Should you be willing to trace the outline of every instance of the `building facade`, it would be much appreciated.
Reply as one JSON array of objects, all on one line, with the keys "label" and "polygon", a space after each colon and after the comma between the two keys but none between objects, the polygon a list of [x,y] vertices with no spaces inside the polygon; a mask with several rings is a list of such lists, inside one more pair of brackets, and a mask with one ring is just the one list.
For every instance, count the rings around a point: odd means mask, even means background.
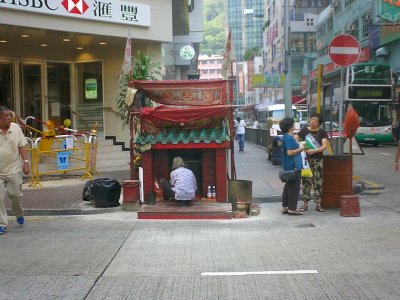
[{"label": "building facade", "polygon": [[[203,0],[173,0],[173,39],[172,43],[166,43],[162,45],[163,61],[163,65],[165,69],[165,73],[163,77],[168,80],[172,80],[176,79],[181,80],[185,80],[189,78],[189,76],[197,73],[198,58],[199,52],[199,46],[203,39]],[[183,24],[188,24],[185,26],[181,25]],[[189,52],[185,50],[189,48]]]},{"label": "building facade", "polygon": [[265,0],[226,0],[225,4],[227,20],[227,27],[231,29],[232,34],[232,38],[236,59],[238,61],[244,61],[245,52],[254,49],[261,49],[263,41],[264,11]]},{"label": "building facade", "polygon": [[199,55],[198,60],[198,71],[200,75],[200,79],[207,79],[205,80],[214,79],[223,79],[223,76],[221,74],[221,70],[223,59],[223,57],[218,55],[214,55],[210,56],[206,55]]},{"label": "building facade", "polygon": [[[398,50],[400,46],[400,8],[390,1],[378,0],[334,0],[330,6],[320,15],[318,26],[318,42],[317,46],[318,58],[313,67],[316,68],[316,64],[322,64],[324,75],[333,71],[338,67],[332,63],[328,53],[328,47],[331,40],[336,36],[342,34],[348,34],[353,36],[359,41],[361,49],[361,54],[357,62],[371,62],[387,64],[392,67],[394,78],[393,117],[393,125],[397,124],[399,117],[400,71],[400,54]],[[316,76],[316,72],[312,71],[307,79],[309,80]]]},{"label": "building facade", "polygon": [[[293,96],[300,96],[304,94],[304,90],[302,86],[303,75],[308,74],[312,69],[317,58],[316,43],[317,45],[316,28],[319,13],[331,4],[329,0],[308,1],[304,0],[290,0],[289,15],[289,28],[290,36],[288,50],[290,52],[292,81],[292,92]],[[268,0],[266,7],[266,20],[267,20],[264,38],[263,52],[264,68],[264,73],[270,76],[276,76],[276,81],[283,82],[286,69],[285,40],[285,26],[284,1]],[[283,87],[280,83],[278,86],[266,86],[266,103],[284,103]]]},{"label": "building facade", "polygon": [[[162,44],[174,42],[174,27],[189,29],[187,14],[182,14],[183,18],[174,20],[174,11],[186,5],[188,11],[188,1],[163,0],[121,1],[114,1],[107,3],[92,0],[60,1],[24,1],[25,5],[17,1],[0,1],[0,104],[9,106],[22,118],[32,116],[41,121],[53,120],[56,125],[61,125],[64,119],[72,119],[72,128],[88,131],[95,126],[99,137],[115,137],[117,141],[124,142],[128,146],[129,136],[128,128],[123,128],[119,114],[115,112],[115,101],[119,86],[119,79],[123,62],[127,37],[131,36],[131,52],[134,57],[139,50],[145,54],[152,54],[154,61],[162,63]],[[185,36],[185,31],[177,33]]]}]

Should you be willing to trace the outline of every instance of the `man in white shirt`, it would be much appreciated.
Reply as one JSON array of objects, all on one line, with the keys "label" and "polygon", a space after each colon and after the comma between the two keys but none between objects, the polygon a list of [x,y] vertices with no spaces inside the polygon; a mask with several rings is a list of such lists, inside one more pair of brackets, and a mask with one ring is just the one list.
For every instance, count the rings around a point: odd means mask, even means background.
[{"label": "man in white shirt", "polygon": [[241,117],[237,117],[236,122],[237,120],[236,127],[236,136],[238,141],[239,147],[239,151],[244,151],[244,147],[245,129],[246,125],[244,120],[241,119]]},{"label": "man in white shirt", "polygon": [[0,105],[0,191],[0,235],[5,233],[8,222],[7,212],[4,201],[5,193],[7,190],[8,198],[11,203],[12,210],[16,217],[18,224],[22,225],[24,222],[23,209],[21,205],[21,188],[22,184],[21,163],[20,158],[22,158],[23,164],[22,171],[27,175],[29,172],[29,161],[25,150],[26,140],[18,124],[12,122],[12,115],[10,110],[6,107]]}]

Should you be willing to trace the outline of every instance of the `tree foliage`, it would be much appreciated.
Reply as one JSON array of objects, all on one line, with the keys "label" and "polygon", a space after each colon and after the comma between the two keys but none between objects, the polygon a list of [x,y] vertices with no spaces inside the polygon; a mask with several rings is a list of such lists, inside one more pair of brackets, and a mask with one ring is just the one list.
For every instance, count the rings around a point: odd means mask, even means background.
[{"label": "tree foliage", "polygon": [[225,36],[225,15],[224,0],[204,0],[203,5],[203,20],[204,40],[200,47],[200,53],[209,55],[216,54],[220,55],[224,52]]},{"label": "tree foliage", "polygon": [[246,61],[251,61],[253,60],[255,56],[259,56],[261,55],[261,51],[260,47],[256,46],[254,46],[254,47],[245,51],[243,58]]}]

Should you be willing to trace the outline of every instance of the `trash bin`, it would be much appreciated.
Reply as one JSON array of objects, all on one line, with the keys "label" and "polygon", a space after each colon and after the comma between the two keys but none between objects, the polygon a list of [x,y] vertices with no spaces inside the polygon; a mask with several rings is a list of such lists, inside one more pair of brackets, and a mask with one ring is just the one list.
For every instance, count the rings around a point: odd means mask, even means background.
[{"label": "trash bin", "polygon": [[[228,200],[232,205],[232,210],[236,212],[238,208],[237,205],[238,202],[244,203],[248,203],[247,208],[248,206],[248,210],[250,210],[251,204],[252,194],[252,181],[242,180],[229,180],[228,183]],[[249,215],[250,211],[246,211]]]},{"label": "trash bin", "polygon": [[96,207],[115,207],[120,205],[119,201],[121,190],[121,185],[117,180],[108,178],[98,178],[89,181],[86,183],[83,192],[83,200],[92,202]]},{"label": "trash bin", "polygon": [[353,195],[352,182],[352,171],[353,167],[351,155],[327,155],[323,157],[323,180],[321,206],[324,208],[340,208],[341,195]]},{"label": "trash bin", "polygon": [[272,149],[271,160],[273,165],[280,165],[282,162],[282,135],[276,135],[278,136],[273,136]]},{"label": "trash bin", "polygon": [[127,180],[123,181],[123,201],[126,202],[135,202],[140,200],[140,181],[138,180]]}]

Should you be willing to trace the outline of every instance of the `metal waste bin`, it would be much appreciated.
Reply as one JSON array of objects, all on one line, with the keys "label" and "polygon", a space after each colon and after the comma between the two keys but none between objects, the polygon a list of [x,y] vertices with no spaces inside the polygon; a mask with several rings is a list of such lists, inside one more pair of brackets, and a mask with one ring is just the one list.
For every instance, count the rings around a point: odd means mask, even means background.
[{"label": "metal waste bin", "polygon": [[352,186],[352,171],[353,167],[351,155],[334,155],[328,156],[328,155],[323,157],[323,187],[322,185],[323,192],[321,202],[321,206],[324,208],[340,208],[340,201],[342,195],[353,195]]},{"label": "metal waste bin", "polygon": [[278,136],[273,136],[272,149],[271,160],[273,165],[280,165],[282,162],[282,135],[276,135]]},{"label": "metal waste bin", "polygon": [[[252,197],[252,181],[244,180],[229,180],[228,183],[228,200],[232,205],[233,212],[237,210],[237,203],[239,202],[243,202],[248,203],[249,210],[250,210]],[[250,211],[248,211],[248,214],[250,214]]]}]

